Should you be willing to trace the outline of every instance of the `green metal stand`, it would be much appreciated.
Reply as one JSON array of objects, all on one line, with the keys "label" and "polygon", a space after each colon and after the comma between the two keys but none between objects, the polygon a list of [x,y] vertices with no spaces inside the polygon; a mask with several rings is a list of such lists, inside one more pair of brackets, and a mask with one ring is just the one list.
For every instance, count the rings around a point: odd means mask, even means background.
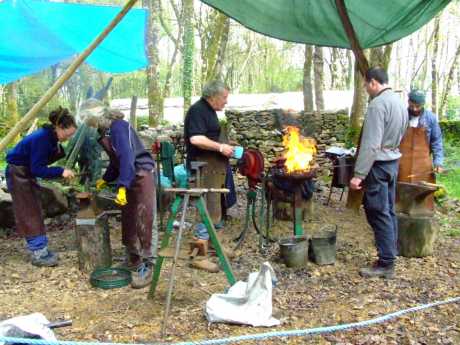
[{"label": "green metal stand", "polygon": [[[194,202],[195,206],[198,210],[201,218],[206,227],[213,245],[219,258],[220,263],[230,285],[233,285],[236,281],[232,269],[219,241],[213,224],[207,210],[203,195],[208,192],[224,192],[224,190],[218,190],[199,188],[186,189],[178,188],[166,188],[164,192],[173,192],[177,193],[176,197],[171,206],[171,211],[168,220],[165,233],[162,240],[160,251],[168,247],[173,230],[173,224],[180,206],[182,203],[185,195],[188,194]],[[165,258],[159,254],[155,266],[151,286],[148,296],[151,300],[154,296],[161,272],[163,262]]]}]

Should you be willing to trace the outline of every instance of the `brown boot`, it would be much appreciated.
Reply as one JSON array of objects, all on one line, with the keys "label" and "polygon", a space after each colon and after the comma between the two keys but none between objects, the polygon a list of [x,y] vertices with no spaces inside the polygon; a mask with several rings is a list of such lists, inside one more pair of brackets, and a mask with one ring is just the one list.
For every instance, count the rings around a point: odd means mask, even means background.
[{"label": "brown boot", "polygon": [[[235,252],[231,249],[225,244],[224,243],[222,236],[217,235],[222,249],[228,259],[232,259],[236,256]],[[208,240],[208,245],[210,253],[210,254],[215,255],[217,255],[217,253],[215,249],[212,244],[211,240]]]},{"label": "brown boot", "polygon": [[197,257],[192,261],[191,266],[200,269],[204,270],[211,273],[216,273],[220,271],[219,266],[215,263],[211,262],[208,258],[204,257]]}]

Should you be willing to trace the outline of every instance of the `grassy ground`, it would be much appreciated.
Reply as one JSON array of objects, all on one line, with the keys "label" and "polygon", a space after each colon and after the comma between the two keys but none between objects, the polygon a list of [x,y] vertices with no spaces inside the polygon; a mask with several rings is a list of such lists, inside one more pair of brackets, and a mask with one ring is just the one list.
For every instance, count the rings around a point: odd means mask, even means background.
[{"label": "grassy ground", "polygon": [[445,156],[445,168],[448,169],[446,173],[437,176],[437,180],[440,184],[444,185],[446,189],[449,196],[455,198],[460,199],[460,147],[459,143],[448,142],[444,144]]}]

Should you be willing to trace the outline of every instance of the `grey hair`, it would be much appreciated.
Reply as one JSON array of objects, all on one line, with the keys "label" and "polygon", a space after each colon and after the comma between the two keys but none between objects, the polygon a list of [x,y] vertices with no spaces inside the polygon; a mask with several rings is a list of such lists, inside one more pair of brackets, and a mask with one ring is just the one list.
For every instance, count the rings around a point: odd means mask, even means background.
[{"label": "grey hair", "polygon": [[102,112],[100,112],[96,115],[91,116],[87,118],[85,122],[89,126],[95,127],[101,129],[106,129],[110,127],[112,123],[112,121],[120,119],[124,119],[124,115],[120,110],[109,108],[104,108]]},{"label": "grey hair", "polygon": [[202,92],[202,97],[204,98],[208,98],[221,94],[226,90],[230,90],[229,89],[222,81],[218,80],[212,80],[214,81],[210,81],[204,85]]}]

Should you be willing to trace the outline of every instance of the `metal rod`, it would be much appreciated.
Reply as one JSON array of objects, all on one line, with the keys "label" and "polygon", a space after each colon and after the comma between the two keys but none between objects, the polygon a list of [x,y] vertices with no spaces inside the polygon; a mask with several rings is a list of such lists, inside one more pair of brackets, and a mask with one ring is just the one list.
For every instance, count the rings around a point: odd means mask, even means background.
[{"label": "metal rod", "polygon": [[71,326],[72,324],[72,320],[61,320],[63,321],[58,321],[49,323],[45,325],[47,327],[51,329],[64,327]]},{"label": "metal rod", "polygon": [[162,327],[161,332],[162,337],[165,335],[169,313],[170,311],[172,292],[174,285],[174,280],[176,268],[177,261],[179,256],[182,235],[184,228],[185,218],[190,196],[189,194],[186,194],[184,198],[183,208],[175,247],[175,251],[173,259],[170,278],[168,287],[166,304]]},{"label": "metal rod", "polygon": [[28,123],[37,116],[38,113],[58,91],[62,86],[73,74],[84,61],[96,48],[108,35],[123,18],[126,14],[133,6],[137,0],[129,0],[117,15],[104,30],[71,64],[67,69],[55,82],[42,97],[8,133],[0,142],[0,152],[4,151],[7,146],[22,130],[26,128]]}]

